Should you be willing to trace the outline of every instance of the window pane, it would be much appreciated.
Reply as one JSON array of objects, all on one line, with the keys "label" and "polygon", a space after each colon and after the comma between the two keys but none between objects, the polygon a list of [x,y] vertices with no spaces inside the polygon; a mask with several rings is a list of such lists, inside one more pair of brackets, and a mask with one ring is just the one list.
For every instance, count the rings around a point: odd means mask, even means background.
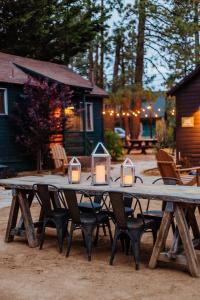
[{"label": "window pane", "polygon": [[5,95],[4,97],[5,93],[5,90],[1,89],[0,90],[0,114],[5,114]]},{"label": "window pane", "polygon": [[66,123],[66,127],[65,127],[67,131],[76,131],[78,132],[83,131],[83,123],[82,119],[83,109],[81,109],[81,104],[80,102],[79,107],[73,107],[73,106],[66,109],[65,108],[65,113],[67,118]]}]

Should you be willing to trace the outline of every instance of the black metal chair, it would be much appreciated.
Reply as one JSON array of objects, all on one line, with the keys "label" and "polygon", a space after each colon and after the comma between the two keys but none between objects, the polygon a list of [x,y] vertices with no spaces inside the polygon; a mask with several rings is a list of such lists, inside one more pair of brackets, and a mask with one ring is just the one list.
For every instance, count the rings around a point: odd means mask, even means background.
[{"label": "black metal chair", "polygon": [[[62,252],[64,238],[68,232],[67,229],[69,217],[68,210],[64,203],[64,207],[61,207],[58,196],[58,191],[56,187],[51,185],[45,184],[34,184],[32,188],[33,188],[34,193],[38,201],[41,206],[41,211],[42,217],[40,221],[42,221],[42,229],[40,242],[39,249],[42,249],[45,237],[45,228],[48,227],[52,227],[56,228],[57,232],[57,236],[59,248],[59,251]],[[55,200],[55,196],[56,194],[56,198]]]},{"label": "black metal chair", "polygon": [[[91,261],[92,243],[93,233],[96,228],[98,233],[99,227],[103,224],[108,228],[110,236],[111,244],[112,242],[112,234],[110,226],[110,222],[107,213],[103,212],[104,211],[99,212],[95,211],[93,206],[93,202],[89,194],[85,192],[79,191],[78,193],[85,196],[89,199],[91,206],[90,211],[86,213],[81,211],[78,206],[77,196],[75,190],[63,189],[59,191],[60,197],[65,201],[66,201],[71,219],[71,226],[69,235],[67,238],[68,242],[67,245],[67,249],[66,256],[69,256],[70,251],[72,242],[73,234],[74,230],[79,229],[81,230],[83,238],[86,248],[88,257],[88,261]],[[98,237],[96,236],[95,240]]]},{"label": "black metal chair", "polygon": [[[125,208],[125,212],[127,216],[131,216],[133,212],[132,205],[133,197],[128,195],[124,195],[124,202]],[[141,177],[139,176],[135,176],[135,183],[139,182],[138,181],[143,184],[143,181]],[[115,183],[116,182],[121,178],[119,177],[115,179]]]},{"label": "black metal chair", "polygon": [[140,242],[142,234],[151,228],[153,235],[154,240],[157,234],[157,229],[154,221],[150,219],[146,219],[143,217],[141,205],[138,198],[134,196],[127,194],[127,196],[132,197],[135,201],[135,203],[133,211],[135,212],[137,205],[140,211],[141,217],[134,218],[134,216],[127,218],[125,211],[124,201],[124,197],[123,193],[117,192],[109,192],[110,200],[115,218],[115,231],[110,260],[110,264],[112,266],[117,247],[117,242],[122,236],[125,240],[126,248],[128,249],[130,243],[135,261],[136,270],[140,269],[139,268],[140,258]]}]

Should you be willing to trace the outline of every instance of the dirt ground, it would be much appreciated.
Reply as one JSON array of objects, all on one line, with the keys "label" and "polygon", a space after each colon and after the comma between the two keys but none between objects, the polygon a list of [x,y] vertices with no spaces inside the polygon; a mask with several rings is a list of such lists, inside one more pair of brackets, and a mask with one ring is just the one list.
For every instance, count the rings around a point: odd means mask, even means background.
[{"label": "dirt ground", "polygon": [[[154,270],[148,269],[148,263],[152,249],[152,237],[150,232],[143,235],[141,249],[141,267],[139,271],[135,271],[133,258],[131,255],[126,256],[122,253],[119,245],[118,251],[115,258],[113,266],[109,266],[108,261],[110,253],[110,246],[108,237],[102,234],[98,246],[93,250],[92,261],[87,261],[80,233],[75,234],[70,257],[66,258],[64,254],[59,254],[57,248],[57,243],[54,230],[48,230],[43,250],[36,248],[32,249],[28,247],[24,238],[16,238],[14,242],[5,244],[4,239],[9,208],[2,208],[0,211],[0,300],[43,300],[48,299],[63,300],[77,300],[81,299],[94,300],[98,299],[111,300],[117,299],[122,300],[135,299],[133,300],[153,299],[194,299],[200,299],[200,279],[192,278],[187,272],[166,267],[167,266],[160,266]],[[38,216],[38,207],[35,203],[32,211],[34,216]]]}]

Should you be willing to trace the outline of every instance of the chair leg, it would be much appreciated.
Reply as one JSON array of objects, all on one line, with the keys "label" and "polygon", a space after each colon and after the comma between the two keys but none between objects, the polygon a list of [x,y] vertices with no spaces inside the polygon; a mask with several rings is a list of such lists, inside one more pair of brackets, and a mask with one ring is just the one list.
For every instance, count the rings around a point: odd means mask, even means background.
[{"label": "chair leg", "polygon": [[120,241],[122,250],[123,253],[125,250],[125,244],[124,235],[121,235],[120,237]]},{"label": "chair leg", "polygon": [[106,231],[106,227],[105,224],[102,224],[102,227],[104,235],[105,237],[107,235]]},{"label": "chair leg", "polygon": [[109,233],[110,241],[112,247],[113,239],[112,233],[111,229],[110,222],[108,219],[107,225]]},{"label": "chair leg", "polygon": [[59,252],[62,253],[63,246],[64,234],[64,228],[63,224],[56,224],[57,234],[58,244],[59,248]]},{"label": "chair leg", "polygon": [[83,232],[84,231],[86,246],[87,253],[88,257],[88,261],[91,261],[92,244],[92,237],[93,231],[95,227],[91,226],[86,227],[88,228],[82,228]]},{"label": "chair leg", "polygon": [[84,230],[81,230],[82,236],[84,247],[86,247],[85,236],[84,232],[82,231]]},{"label": "chair leg", "polygon": [[129,255],[130,241],[130,239],[127,235],[125,238],[125,254],[128,255]]},{"label": "chair leg", "polygon": [[110,265],[113,265],[114,256],[115,256],[117,249],[117,242],[119,235],[119,233],[117,229],[115,231],[114,238],[112,246],[110,259],[109,262]]},{"label": "chair leg", "polygon": [[97,225],[96,232],[96,234],[94,242],[94,246],[96,247],[98,242],[99,234],[99,225]]},{"label": "chair leg", "polygon": [[42,250],[45,237],[46,222],[47,221],[43,221],[43,225],[41,234],[40,241],[39,249]]},{"label": "chair leg", "polygon": [[75,228],[75,226],[72,222],[71,224],[70,231],[69,235],[67,239],[67,246],[66,257],[68,257],[70,252],[72,241],[73,236],[73,232]]},{"label": "chair leg", "polygon": [[129,233],[129,235],[131,242],[133,253],[134,258],[135,262],[135,269],[138,270],[139,270],[140,260],[140,244],[141,234],[143,234],[139,231],[140,232],[136,232],[132,233],[134,232]]},{"label": "chair leg", "polygon": [[157,237],[157,230],[158,230],[156,226],[154,225],[153,224],[152,229],[153,242],[153,246],[155,244]]}]

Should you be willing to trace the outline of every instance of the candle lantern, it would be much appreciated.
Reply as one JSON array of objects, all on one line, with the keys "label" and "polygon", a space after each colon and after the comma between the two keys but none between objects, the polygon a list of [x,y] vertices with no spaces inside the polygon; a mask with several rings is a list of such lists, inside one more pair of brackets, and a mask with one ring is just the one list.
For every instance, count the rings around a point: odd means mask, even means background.
[{"label": "candle lantern", "polygon": [[81,175],[81,164],[77,158],[75,157],[73,157],[70,161],[68,167],[68,179],[70,184],[80,183]]},{"label": "candle lantern", "polygon": [[109,153],[105,147],[102,143],[98,143],[91,155],[92,157],[92,164],[91,171],[92,181],[92,185],[108,185],[110,181],[110,166],[111,158]]},{"label": "candle lantern", "polygon": [[133,186],[133,185],[135,181],[135,168],[131,160],[132,159],[126,158],[122,165],[121,166],[121,177],[120,175],[121,183],[120,181],[121,186],[126,187],[128,187]]}]

